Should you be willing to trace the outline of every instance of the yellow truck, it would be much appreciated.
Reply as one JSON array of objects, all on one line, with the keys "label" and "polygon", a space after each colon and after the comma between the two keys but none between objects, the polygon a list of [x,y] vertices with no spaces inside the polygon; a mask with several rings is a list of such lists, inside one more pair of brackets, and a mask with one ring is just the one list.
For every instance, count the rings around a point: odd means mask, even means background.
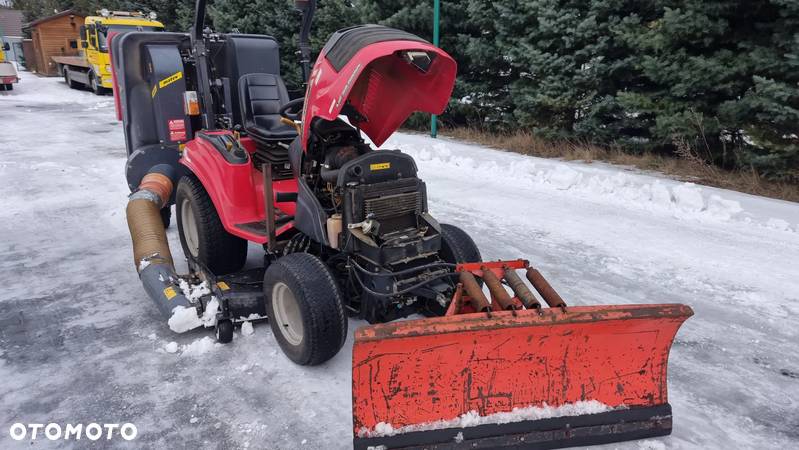
[{"label": "yellow truck", "polygon": [[3,43],[0,39],[0,90],[13,90],[13,83],[19,82],[19,79],[16,67],[13,62],[6,60],[5,51],[9,49],[9,43]]},{"label": "yellow truck", "polygon": [[163,31],[164,27],[162,23],[156,20],[155,14],[151,13],[146,16],[140,12],[109,11],[104,9],[98,12],[98,16],[89,16],[85,18],[85,24],[80,27],[80,44],[81,48],[79,56],[58,56],[52,57],[69,87],[75,89],[86,86],[99,95],[113,88],[113,84],[108,47],[109,36],[135,31]]}]

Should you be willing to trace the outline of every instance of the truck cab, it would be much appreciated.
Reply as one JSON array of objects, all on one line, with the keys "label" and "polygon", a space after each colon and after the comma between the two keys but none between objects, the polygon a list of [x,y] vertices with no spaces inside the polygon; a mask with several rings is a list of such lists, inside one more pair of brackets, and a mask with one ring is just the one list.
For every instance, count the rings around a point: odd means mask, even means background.
[{"label": "truck cab", "polygon": [[135,31],[163,31],[164,27],[162,23],[155,20],[155,16],[145,17],[142,13],[101,10],[99,16],[90,16],[85,18],[85,25],[80,29],[84,57],[96,76],[99,85],[109,89],[113,87],[108,45],[108,34],[120,34]]},{"label": "truck cab", "polygon": [[154,13],[146,15],[140,12],[110,11],[104,9],[99,11],[97,16],[89,16],[85,18],[84,25],[80,27],[80,56],[64,57],[53,57],[54,61],[59,64],[62,73],[68,85],[72,88],[77,88],[82,85],[91,88],[95,93],[100,94],[113,88],[113,84],[109,53],[109,41],[112,35],[140,31],[164,31],[164,26],[161,22],[157,21]]}]

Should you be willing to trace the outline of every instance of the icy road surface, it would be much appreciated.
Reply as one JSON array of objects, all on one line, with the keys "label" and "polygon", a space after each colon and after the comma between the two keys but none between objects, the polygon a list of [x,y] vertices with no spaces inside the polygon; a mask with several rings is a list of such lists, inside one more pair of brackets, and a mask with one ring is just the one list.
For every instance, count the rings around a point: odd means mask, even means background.
[{"label": "icy road surface", "polygon": [[[8,430],[12,423],[134,423],[138,429],[137,444],[159,447],[283,448],[347,448],[351,443],[350,394],[351,342],[330,363],[314,368],[296,367],[282,355],[266,324],[256,324],[252,335],[237,334],[233,345],[216,346],[201,329],[181,336],[172,333],[142,290],[134,269],[124,211],[128,192],[124,178],[125,151],[121,126],[115,121],[112,98],[68,89],[60,79],[41,79],[25,73],[13,92],[0,92],[0,427],[0,449],[26,448],[28,444],[10,440]],[[667,438],[606,446],[617,448],[793,448],[799,439],[799,205],[677,182],[608,166],[538,159],[419,136],[396,135],[385,147],[398,147],[416,157],[428,189],[432,214],[464,228],[475,238],[485,258],[528,258],[536,264],[570,304],[682,302],[691,305],[697,314],[684,324],[671,351],[669,385],[674,414],[674,434]],[[177,260],[181,254],[174,224],[168,231]],[[259,249],[252,247],[252,262],[260,259]],[[37,449],[54,443],[36,440]]]}]

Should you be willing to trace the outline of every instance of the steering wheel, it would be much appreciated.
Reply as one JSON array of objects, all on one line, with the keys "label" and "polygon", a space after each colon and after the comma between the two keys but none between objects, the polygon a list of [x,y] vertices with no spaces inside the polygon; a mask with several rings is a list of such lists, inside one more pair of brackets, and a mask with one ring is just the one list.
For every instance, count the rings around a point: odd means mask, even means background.
[{"label": "steering wheel", "polygon": [[302,111],[302,107],[304,103],[304,98],[297,98],[281,106],[278,112],[280,116],[281,116],[292,121],[300,120]]}]

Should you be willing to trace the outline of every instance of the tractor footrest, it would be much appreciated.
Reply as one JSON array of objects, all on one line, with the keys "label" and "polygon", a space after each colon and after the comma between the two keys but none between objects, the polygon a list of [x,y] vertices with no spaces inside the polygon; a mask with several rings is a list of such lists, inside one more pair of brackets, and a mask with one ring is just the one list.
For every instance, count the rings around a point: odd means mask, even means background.
[{"label": "tractor footrest", "polygon": [[[256,221],[254,222],[244,223],[234,225],[238,228],[244,231],[256,234],[265,237],[268,235],[265,221]],[[278,215],[275,220],[276,227],[280,227],[288,223],[294,219],[294,216],[288,215]]]},{"label": "tractor footrest", "polygon": [[596,414],[560,417],[500,424],[487,424],[464,428],[452,428],[412,432],[382,437],[355,438],[353,442],[355,450],[365,450],[369,448],[442,450],[459,448],[480,449],[500,449],[505,448],[546,449],[594,445],[668,435],[672,428],[671,408],[668,403],[659,406],[622,409]]}]

